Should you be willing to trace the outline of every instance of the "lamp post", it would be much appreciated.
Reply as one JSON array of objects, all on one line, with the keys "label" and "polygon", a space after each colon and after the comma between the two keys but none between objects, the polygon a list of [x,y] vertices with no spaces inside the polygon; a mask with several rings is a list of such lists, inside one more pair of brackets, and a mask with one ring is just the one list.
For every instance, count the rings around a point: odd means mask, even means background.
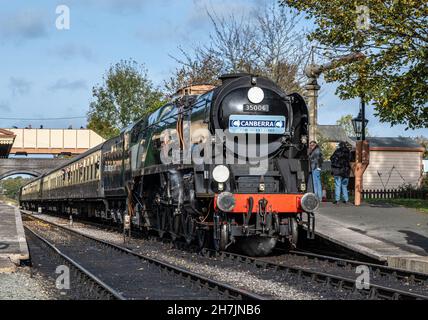
[{"label": "lamp post", "polygon": [[353,167],[355,179],[355,197],[354,204],[358,207],[361,203],[361,195],[363,184],[363,175],[369,163],[369,147],[368,143],[365,139],[365,132],[368,121],[365,117],[365,106],[364,97],[361,97],[361,105],[359,113],[356,118],[352,119],[352,124],[357,138],[356,147],[356,152],[355,163]]},{"label": "lamp post", "polygon": [[352,123],[355,134],[356,137],[358,141],[361,140],[362,136],[361,137],[362,131],[362,118],[361,109],[358,115],[358,116],[352,119]]},{"label": "lamp post", "polygon": [[357,117],[352,119],[352,123],[354,131],[356,135],[357,140],[359,140],[364,141],[366,137],[365,138],[365,133],[368,121],[365,117],[365,104],[363,96],[361,99],[361,105],[359,113]]}]

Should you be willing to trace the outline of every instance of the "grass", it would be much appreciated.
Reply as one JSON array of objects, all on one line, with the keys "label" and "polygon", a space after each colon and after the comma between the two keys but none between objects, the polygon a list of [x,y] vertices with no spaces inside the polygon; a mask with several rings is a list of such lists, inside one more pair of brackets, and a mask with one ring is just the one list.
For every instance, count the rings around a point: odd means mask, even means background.
[{"label": "grass", "polygon": [[367,199],[363,201],[365,201],[369,203],[382,203],[403,206],[407,208],[414,208],[421,212],[426,213],[428,213],[428,200],[416,199]]}]

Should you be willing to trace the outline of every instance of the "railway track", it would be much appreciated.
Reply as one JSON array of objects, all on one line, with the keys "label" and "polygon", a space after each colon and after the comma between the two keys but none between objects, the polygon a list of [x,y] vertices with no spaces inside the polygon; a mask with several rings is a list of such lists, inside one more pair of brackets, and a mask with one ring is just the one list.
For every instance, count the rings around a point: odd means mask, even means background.
[{"label": "railway track", "polygon": [[[392,287],[370,283],[369,289],[359,288],[360,283],[355,279],[338,275],[331,273],[321,272],[303,267],[289,265],[285,263],[277,263],[271,262],[267,259],[251,257],[229,252],[218,252],[208,249],[204,249],[205,253],[210,255],[219,257],[225,259],[230,259],[237,262],[250,264],[256,267],[294,275],[302,280],[307,281],[322,283],[336,289],[344,290],[350,292],[357,293],[368,299],[395,300],[428,300],[428,294],[418,294]],[[374,266],[370,267],[378,272],[387,272],[388,275],[396,271],[401,277],[408,272],[379,266]],[[334,260],[339,266],[341,259],[329,257],[323,257],[323,259]],[[353,261],[347,265],[367,265],[364,263],[360,263]],[[417,279],[413,274],[409,276],[413,280]]]},{"label": "railway track", "polygon": [[94,283],[110,298],[121,299],[220,299],[245,300],[263,300],[265,297],[216,281],[159,260],[134,252],[127,248],[88,236],[78,232],[53,223],[30,216],[26,217],[32,221],[25,221],[27,230],[38,239],[46,244],[64,259],[68,264],[77,269]]},{"label": "railway track", "polygon": [[[261,258],[254,258],[228,252],[223,252],[219,253],[205,248],[202,253],[208,257],[215,257],[240,263],[259,269],[275,270],[277,274],[280,273],[296,277],[301,281],[310,282],[319,285],[319,284],[326,285],[332,289],[346,292],[347,294],[354,293],[364,299],[380,299],[411,300],[428,299],[428,291],[420,293],[410,291],[417,286],[427,289],[428,275],[387,267],[382,265],[372,264],[364,262],[344,259],[298,251],[292,251],[285,255]],[[370,275],[375,277],[375,281],[371,281],[370,289],[358,289],[356,279],[355,268],[361,265],[369,267]],[[311,267],[305,266],[294,265],[290,263],[291,257],[296,257],[313,262]],[[336,269],[328,272],[321,272],[322,268],[317,264],[328,263]],[[186,245],[174,242],[181,249],[186,249]],[[379,277],[386,277],[387,281],[379,281]],[[162,239],[163,242],[168,242],[168,239]],[[343,272],[346,268],[348,272]],[[381,285],[382,282],[387,285]]]},{"label": "railway track", "polygon": [[[216,256],[222,258],[227,258],[236,257],[233,260],[253,263],[260,268],[270,268],[278,270],[284,270],[291,268],[288,272],[296,274],[300,276],[299,270],[307,272],[313,272],[315,278],[319,275],[323,278],[327,279],[330,277],[337,282],[345,283],[348,287],[352,285],[354,290],[357,289],[354,278],[357,276],[355,272],[358,267],[362,266],[367,267],[373,284],[375,285],[370,287],[371,292],[363,291],[361,293],[369,298],[394,299],[428,299],[428,274],[390,267],[380,264],[370,263],[363,261],[347,259],[318,254],[297,250],[291,250],[278,256],[272,255],[273,256],[254,258],[225,251],[220,253],[210,249],[204,249],[201,253],[211,256]],[[183,250],[188,249],[188,245],[183,242],[176,242],[177,246]],[[335,271],[329,272],[317,272],[320,268],[322,262],[325,269],[336,269]],[[170,239],[162,239],[155,237],[158,241],[170,242]],[[312,261],[310,265],[301,260]],[[301,263],[304,267],[296,266],[296,263]],[[388,285],[381,285],[378,283],[388,283]],[[343,274],[344,276],[337,275],[337,273]],[[291,259],[297,257],[302,259]],[[410,292],[413,290],[417,292]]]},{"label": "railway track", "polygon": [[[62,252],[49,241],[36,233],[29,228],[25,227],[27,238],[32,244],[45,251],[47,250],[50,257],[57,265],[64,265],[69,268],[71,276],[75,281],[74,285],[78,286],[78,296],[88,298],[86,299],[109,300],[125,300],[125,298],[118,292],[106,284],[80,264]],[[31,255],[36,254],[40,254],[40,251],[36,252],[31,245],[30,250]],[[51,270],[55,269],[52,265]]]},{"label": "railway track", "polygon": [[400,281],[404,281],[408,282],[412,284],[420,284],[428,287],[428,274],[416,272],[408,271],[403,269],[399,269],[386,266],[381,264],[369,263],[360,261],[345,259],[329,256],[317,254],[297,250],[293,250],[288,252],[288,254],[293,256],[304,257],[305,259],[317,261],[322,261],[337,265],[338,266],[344,268],[349,268],[354,269],[360,265],[364,265],[368,267],[371,274],[379,276],[392,277]]}]

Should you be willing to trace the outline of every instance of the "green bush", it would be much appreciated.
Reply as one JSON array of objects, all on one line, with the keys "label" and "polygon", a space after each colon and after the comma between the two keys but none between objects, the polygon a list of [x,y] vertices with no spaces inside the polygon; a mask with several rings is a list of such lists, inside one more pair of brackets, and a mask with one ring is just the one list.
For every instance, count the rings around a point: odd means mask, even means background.
[{"label": "green bush", "polygon": [[428,189],[428,173],[427,173],[425,174],[424,174],[422,179],[421,188],[426,189]]},{"label": "green bush", "polygon": [[321,178],[322,188],[328,192],[329,191],[334,191],[334,178],[330,171],[322,171],[321,174]]}]

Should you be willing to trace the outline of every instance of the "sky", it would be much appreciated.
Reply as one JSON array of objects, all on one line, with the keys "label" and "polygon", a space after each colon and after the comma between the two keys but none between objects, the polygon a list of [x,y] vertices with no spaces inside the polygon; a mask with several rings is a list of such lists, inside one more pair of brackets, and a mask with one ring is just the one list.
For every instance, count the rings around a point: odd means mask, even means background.
[{"label": "sky", "polygon": [[[162,87],[164,80],[169,78],[178,63],[171,56],[179,56],[178,47],[189,49],[208,42],[212,26],[207,18],[206,9],[214,11],[219,15],[250,13],[275,0],[80,0],[44,1],[16,0],[0,2],[0,119],[0,127],[24,127],[31,124],[33,128],[42,125],[46,128],[67,128],[70,124],[75,128],[86,125],[85,117],[91,101],[91,90],[94,85],[101,83],[102,77],[111,64],[130,58],[145,64],[150,78],[156,86]],[[358,113],[359,105],[357,100],[342,101],[335,94],[336,83],[325,84],[321,78],[320,106],[318,123],[323,124],[334,124],[341,115]],[[367,111],[369,132],[375,136],[404,136],[428,135],[428,129],[404,131],[405,125],[392,127],[388,124],[380,124],[373,114],[373,109],[369,106]],[[56,10],[58,5],[66,5],[70,10],[70,30],[58,30],[56,26],[57,15]],[[61,118],[67,117],[73,119],[53,120],[16,120],[3,118],[33,119]],[[305,21],[300,28],[312,28],[311,21]]]}]

